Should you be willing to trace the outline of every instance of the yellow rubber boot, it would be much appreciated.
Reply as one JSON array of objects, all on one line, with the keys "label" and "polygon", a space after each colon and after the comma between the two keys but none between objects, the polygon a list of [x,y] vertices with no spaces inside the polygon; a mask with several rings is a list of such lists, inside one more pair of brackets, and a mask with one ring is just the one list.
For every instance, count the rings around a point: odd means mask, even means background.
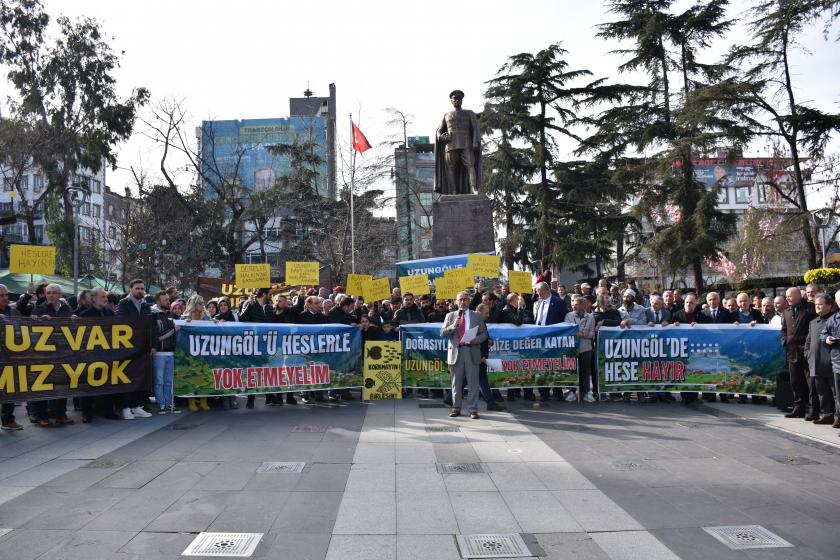
[{"label": "yellow rubber boot", "polygon": [[196,399],[194,398],[189,398],[188,401],[188,408],[190,412],[197,412],[198,408],[196,404]]},{"label": "yellow rubber boot", "polygon": [[207,398],[205,397],[200,397],[199,402],[199,406],[201,410],[205,411],[209,411],[211,409],[210,408],[207,402]]}]

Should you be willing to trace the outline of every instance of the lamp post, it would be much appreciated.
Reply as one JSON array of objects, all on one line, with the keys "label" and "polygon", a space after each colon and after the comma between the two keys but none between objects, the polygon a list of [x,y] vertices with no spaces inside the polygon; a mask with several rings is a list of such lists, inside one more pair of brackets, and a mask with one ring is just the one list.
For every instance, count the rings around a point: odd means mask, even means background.
[{"label": "lamp post", "polygon": [[816,211],[811,215],[815,225],[819,230],[821,245],[822,268],[826,268],[826,261],[827,251],[825,239],[825,229],[829,224],[831,217],[829,208],[825,208]]},{"label": "lamp post", "polygon": [[75,297],[78,293],[78,277],[79,273],[78,268],[79,238],[79,234],[78,221],[80,209],[87,198],[88,194],[86,190],[78,187],[70,187],[68,191],[73,208],[73,227],[74,231],[73,250],[73,294]]}]

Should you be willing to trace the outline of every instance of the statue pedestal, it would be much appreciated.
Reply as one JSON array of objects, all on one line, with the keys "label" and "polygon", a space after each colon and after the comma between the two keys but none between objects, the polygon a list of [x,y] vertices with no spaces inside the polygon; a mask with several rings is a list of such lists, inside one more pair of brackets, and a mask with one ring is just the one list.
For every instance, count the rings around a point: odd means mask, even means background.
[{"label": "statue pedestal", "polygon": [[432,243],[433,257],[470,253],[495,251],[495,241],[491,201],[482,195],[470,194],[472,195],[445,195],[432,205],[433,222]]}]

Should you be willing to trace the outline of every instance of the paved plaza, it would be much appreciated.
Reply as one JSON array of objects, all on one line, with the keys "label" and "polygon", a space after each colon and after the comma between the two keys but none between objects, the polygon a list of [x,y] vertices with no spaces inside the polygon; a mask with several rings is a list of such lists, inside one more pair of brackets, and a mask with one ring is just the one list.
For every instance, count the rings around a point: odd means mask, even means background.
[{"label": "paved plaza", "polygon": [[[40,429],[27,424],[22,432],[0,433],[0,559],[178,559],[201,532],[260,533],[251,557],[301,560],[460,559],[470,544],[456,536],[489,535],[494,538],[470,542],[485,549],[524,542],[526,556],[553,559],[624,560],[837,559],[840,555],[840,452],[838,430],[785,419],[772,407],[748,404],[706,404],[693,408],[677,404],[604,403],[585,405],[555,402],[539,410],[513,402],[512,413],[485,413],[480,420],[452,419],[432,400],[263,407],[261,398],[256,409],[221,410],[124,421],[103,421],[57,429]],[[792,547],[731,549],[703,528],[757,526],[735,530],[735,544],[761,543],[762,528]]]}]

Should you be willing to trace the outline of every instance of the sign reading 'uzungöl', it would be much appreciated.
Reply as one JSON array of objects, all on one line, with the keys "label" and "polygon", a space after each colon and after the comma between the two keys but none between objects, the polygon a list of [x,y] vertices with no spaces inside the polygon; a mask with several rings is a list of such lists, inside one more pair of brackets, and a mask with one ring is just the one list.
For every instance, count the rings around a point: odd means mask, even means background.
[{"label": "sign reading 'uzung\u00f6l'", "polygon": [[246,323],[216,324],[205,322],[182,323],[178,337],[175,354],[175,394],[180,396],[201,395],[215,395],[294,391],[316,389],[354,387],[361,385],[361,336],[358,328],[339,325],[287,325]]},{"label": "sign reading 'uzung\u00f6l'", "polygon": [[600,386],[602,391],[632,391],[681,390],[766,395],[775,391],[777,373],[785,368],[785,353],[779,342],[779,328],[766,325],[682,325],[662,327],[602,328],[599,334],[599,366]]}]

